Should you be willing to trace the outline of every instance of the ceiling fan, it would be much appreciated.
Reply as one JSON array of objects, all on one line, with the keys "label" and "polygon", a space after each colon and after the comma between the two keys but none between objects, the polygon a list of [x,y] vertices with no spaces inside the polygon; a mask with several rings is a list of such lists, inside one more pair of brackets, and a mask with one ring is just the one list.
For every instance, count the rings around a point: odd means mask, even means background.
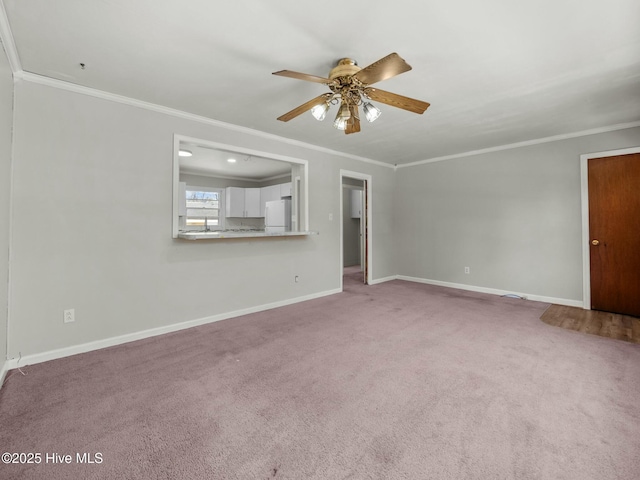
[{"label": "ceiling fan", "polygon": [[360,119],[358,107],[361,106],[367,120],[373,123],[382,112],[368,101],[376,101],[412,112],[422,114],[431,105],[428,103],[371,87],[372,84],[388,79],[412,69],[397,53],[392,53],[362,69],[352,59],[342,58],[329,74],[329,78],[322,77],[286,70],[275,72],[273,74],[327,85],[331,91],[323,94],[301,105],[277,119],[286,122],[309,110],[317,120],[323,121],[330,106],[340,104],[333,126],[339,130],[344,130],[346,134],[356,133],[360,131]]}]

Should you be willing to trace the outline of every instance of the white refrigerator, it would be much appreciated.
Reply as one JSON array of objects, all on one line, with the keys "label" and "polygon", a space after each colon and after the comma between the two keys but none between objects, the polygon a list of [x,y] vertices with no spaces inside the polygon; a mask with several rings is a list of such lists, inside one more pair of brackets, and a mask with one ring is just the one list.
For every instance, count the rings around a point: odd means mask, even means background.
[{"label": "white refrigerator", "polygon": [[265,203],[265,233],[275,233],[291,231],[291,199],[283,199],[279,200],[269,201]]}]

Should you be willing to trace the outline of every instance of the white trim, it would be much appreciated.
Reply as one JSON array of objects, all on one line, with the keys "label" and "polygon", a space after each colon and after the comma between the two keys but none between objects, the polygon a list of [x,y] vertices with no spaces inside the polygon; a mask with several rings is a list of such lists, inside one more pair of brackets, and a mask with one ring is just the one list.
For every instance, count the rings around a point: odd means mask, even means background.
[{"label": "white trim", "polygon": [[[49,351],[23,356],[20,361],[20,366],[30,365],[88,352],[148,338],[232,318],[280,307],[339,293],[339,289],[335,289],[271,303],[188,321],[109,338]],[[17,368],[19,360],[14,358],[5,362],[4,370]]]},{"label": "white trim", "polygon": [[9,64],[15,79],[15,75],[22,71],[21,63],[17,51],[14,39],[3,2],[0,0],[0,38],[8,59]]},{"label": "white trim", "polygon": [[288,173],[281,174],[266,178],[260,179],[255,179],[251,178],[221,175],[214,172],[195,169],[187,168],[181,168],[181,173],[185,174],[190,175],[220,179],[240,181],[251,183],[261,183],[276,180],[282,178],[290,178],[292,174]]},{"label": "white trim", "polygon": [[583,309],[591,310],[590,255],[589,212],[588,163],[589,159],[640,153],[640,146],[609,151],[585,154],[580,155],[581,185],[581,201],[582,223],[582,243],[583,265]]},{"label": "white trim", "polygon": [[184,167],[181,169],[181,173],[189,175],[204,177],[208,177],[220,179],[239,181],[247,182],[252,183],[261,183],[268,180],[259,180],[250,178],[242,177],[227,176],[221,175],[208,171],[203,171],[195,169],[185,168]]},{"label": "white trim", "polygon": [[172,168],[173,172],[172,179],[172,238],[178,238],[180,226],[180,205],[181,201],[180,196],[180,172],[179,157],[180,141],[179,136],[174,134],[173,145],[173,163]]},{"label": "white trim", "polygon": [[3,385],[8,372],[10,370],[9,363],[8,361],[5,361],[0,369],[0,389],[1,389]]},{"label": "white trim", "polygon": [[[262,182],[270,181],[278,179],[287,177],[291,177],[291,173],[285,173],[283,174],[275,175],[275,176],[264,178],[262,180],[258,180]],[[286,182],[284,183],[288,183],[290,182]],[[292,180],[293,179],[289,180],[292,181]]]},{"label": "white trim", "polygon": [[413,282],[458,289],[476,292],[504,296],[502,295],[515,294],[527,300],[563,305],[577,307],[583,307],[583,301],[543,296],[497,289],[470,285],[447,282],[401,275],[397,275],[397,279]]},{"label": "white trim", "polygon": [[[11,139],[9,164],[9,204],[8,227],[8,235],[7,268],[6,287],[7,295],[6,316],[6,335],[5,354],[0,360],[4,362],[7,358],[10,344],[12,321],[11,323],[12,290],[12,261],[13,249],[14,199],[13,194],[15,162],[15,143],[14,139],[15,135],[16,113],[16,95],[14,86],[12,94],[12,115]],[[3,372],[8,369],[9,365],[5,362],[3,366]],[[2,0],[0,0],[0,5],[2,5]],[[0,376],[3,377],[4,372]]]},{"label": "white trim", "polygon": [[[335,150],[277,135],[221,121],[152,103],[52,78],[28,72],[22,70],[17,55],[12,59],[8,50],[7,54],[14,73],[14,80],[23,80],[34,83],[120,103],[180,118],[247,134],[337,156],[396,170],[400,168],[471,156],[574,138],[613,131],[639,127],[640,121],[618,124],[571,133],[563,134],[504,145],[426,159],[409,163],[392,165],[388,163]],[[1,14],[0,15],[0,34],[3,30]]]},{"label": "white trim", "polygon": [[[211,192],[219,194],[219,204],[218,211],[219,209],[218,217],[213,217],[218,219],[218,224],[210,226],[207,223],[207,228],[211,231],[220,231],[225,230],[227,220],[223,212],[225,211],[226,193],[226,187],[216,187],[191,185],[185,181],[185,191],[192,191],[196,189],[203,192]],[[202,232],[203,228],[202,226],[192,226],[186,225],[189,217],[188,213],[185,217],[185,223],[183,226],[183,230],[189,232]],[[201,217],[198,215],[194,215],[191,217]]]},{"label": "white trim", "polygon": [[444,156],[432,158],[414,162],[396,165],[397,169],[425,164],[483,154],[529,146],[547,143],[574,138],[620,130],[638,127],[640,126],[640,120],[634,122],[624,123],[577,132],[567,134],[563,134],[499,146],[482,149]]},{"label": "white trim", "polygon": [[251,156],[258,156],[291,163],[308,165],[308,161],[300,158],[283,155],[257,150],[247,148],[229,144],[202,139],[178,134],[174,134],[174,140],[177,139],[179,144],[180,141],[191,144],[196,144],[210,148],[230,151]]},{"label": "white trim", "polygon": [[303,186],[304,190],[304,207],[301,212],[300,207],[301,203],[299,197],[296,202],[298,210],[297,215],[297,221],[300,230],[300,215],[304,213],[304,231],[310,231],[309,223],[310,219],[309,192],[309,171],[308,164],[305,168],[303,181],[301,186]]},{"label": "white trim", "polygon": [[340,222],[339,231],[340,252],[339,257],[339,275],[340,291],[343,291],[344,248],[343,229],[343,178],[346,177],[359,180],[366,180],[368,185],[366,192],[367,197],[366,202],[367,208],[366,208],[368,232],[366,236],[367,240],[367,284],[371,285],[373,281],[373,249],[372,196],[372,176],[358,172],[340,169],[339,182],[339,213],[338,217]]},{"label": "white trim", "polygon": [[377,279],[374,279],[368,283],[371,285],[373,285],[382,283],[390,281],[397,280],[398,279],[397,275],[393,275],[391,276],[385,277]]},{"label": "white trim", "polygon": [[179,118],[197,122],[279,142],[329,154],[393,169],[393,165],[383,162],[342,152],[281,136],[221,121],[152,103],[79,85],[56,79],[27,72],[21,71],[14,74],[16,78],[30,82],[43,85],[115,102],[141,108]]},{"label": "white trim", "polygon": [[181,142],[199,145],[211,148],[225,150],[243,154],[266,158],[304,166],[305,223],[304,227],[304,231],[309,231],[309,164],[308,160],[262,151],[191,137],[178,134],[174,134],[173,147],[173,205],[172,238],[178,238],[179,222],[178,218],[179,204],[179,178],[180,170],[178,154]]},{"label": "white trim", "polygon": [[[294,212],[292,214],[292,226],[295,231],[299,230],[300,217],[301,213],[300,202],[301,180],[301,175],[296,175],[294,176],[292,171],[291,185],[292,183],[292,198],[296,200],[293,203]],[[308,206],[304,206],[307,213],[308,213]],[[306,224],[308,225],[308,220]],[[293,221],[295,218],[295,222]]]},{"label": "white trim", "polygon": [[184,119],[218,127],[305,148],[316,151],[393,169],[403,168],[441,161],[471,156],[574,138],[636,127],[640,126],[640,121],[612,125],[576,132],[558,135],[493,147],[426,159],[409,163],[392,165],[388,163],[335,150],[277,135],[221,121],[152,103],[52,78],[23,71],[13,39],[2,1],[0,0],[0,33],[15,80],[22,80],[30,82],[132,106]]},{"label": "white trim", "polygon": [[191,175],[229,180],[239,181],[243,181],[251,183],[261,183],[287,177],[291,177],[291,173],[286,173],[277,175],[270,177],[258,179],[243,177],[221,175],[214,172],[196,169],[188,168],[181,168],[181,173]]}]

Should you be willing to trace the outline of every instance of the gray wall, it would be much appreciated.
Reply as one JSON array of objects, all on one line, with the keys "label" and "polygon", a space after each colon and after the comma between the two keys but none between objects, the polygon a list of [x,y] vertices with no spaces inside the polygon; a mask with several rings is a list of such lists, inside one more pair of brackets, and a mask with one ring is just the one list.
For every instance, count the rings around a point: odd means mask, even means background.
[{"label": "gray wall", "polygon": [[180,181],[183,181],[190,185],[205,186],[215,188],[224,188],[228,186],[233,186],[249,188],[258,188],[266,186],[282,184],[291,182],[291,177],[290,175],[279,178],[261,182],[255,182],[243,180],[231,179],[200,175],[189,173],[180,173]]},{"label": "gray wall", "polygon": [[[640,128],[632,129],[394,170],[234,130],[226,129],[20,80],[16,85],[11,194],[11,275],[8,356],[29,355],[332,290],[339,288],[342,269],[340,262],[340,169],[372,175],[373,249],[373,280],[397,274],[566,299],[581,300],[580,154],[640,145]],[[309,160],[310,229],[321,233],[316,237],[193,242],[171,239],[173,134],[194,137]],[[2,57],[0,77],[0,174],[0,221],[3,227],[0,248],[7,251],[11,91],[10,73]],[[62,311],[76,308],[76,323],[62,323]],[[0,272],[6,279],[6,254],[0,257]],[[7,305],[6,288],[1,288],[0,301]],[[5,328],[0,328],[0,345],[4,345]],[[464,275],[463,266],[471,266],[471,275]]]},{"label": "gray wall", "polygon": [[343,185],[358,187],[363,188],[363,180],[354,178],[347,177],[343,177]]},{"label": "gray wall", "polygon": [[[345,267],[361,264],[360,255],[360,219],[351,218],[351,190],[358,187],[346,186],[343,185],[343,264]],[[360,184],[364,183],[360,180]]]},{"label": "gray wall", "polygon": [[[374,235],[374,279],[394,275],[392,222],[394,170],[270,139],[216,127],[25,81],[16,83],[13,196],[12,271],[9,348],[10,357],[38,353],[317,293],[339,289],[341,274],[339,229],[340,168],[373,175]],[[256,239],[191,242],[171,238],[173,137],[177,134],[309,160],[310,229],[320,232],[317,236],[298,238]],[[76,323],[63,324],[62,311],[75,307]],[[300,277],[300,283],[294,283],[294,274]],[[34,217],[40,220],[35,230]]]},{"label": "gray wall", "polygon": [[181,173],[180,176],[180,181],[186,182],[189,185],[217,188],[224,188],[228,186],[247,187],[256,187],[260,185],[253,182],[247,181],[227,179],[222,178],[191,174]]},{"label": "gray wall", "polygon": [[[473,156],[397,169],[395,227],[399,234],[396,252],[397,274],[432,280],[477,286],[577,301],[582,301],[582,271],[580,154],[640,146],[640,127]],[[465,265],[471,268],[470,275],[464,273]]]},{"label": "gray wall", "polygon": [[9,252],[9,224],[11,177],[11,149],[13,102],[13,83],[12,74],[5,53],[0,43],[0,368],[6,359],[7,349],[7,328],[8,320],[7,313],[9,264],[8,266]]},{"label": "gray wall", "polygon": [[254,186],[262,187],[281,184],[287,183],[292,181],[291,175],[287,175],[282,177],[274,178],[268,180],[256,183],[255,184]]}]

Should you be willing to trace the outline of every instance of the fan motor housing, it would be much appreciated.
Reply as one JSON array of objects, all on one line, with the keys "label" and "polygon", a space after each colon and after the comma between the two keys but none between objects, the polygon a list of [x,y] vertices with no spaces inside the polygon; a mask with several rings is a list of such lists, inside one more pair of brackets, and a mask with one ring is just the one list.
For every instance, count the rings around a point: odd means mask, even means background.
[{"label": "fan motor housing", "polygon": [[330,71],[329,77],[330,81],[340,77],[348,77],[353,75],[360,71],[361,69],[354,60],[347,58],[343,58],[338,62],[337,66]]}]

